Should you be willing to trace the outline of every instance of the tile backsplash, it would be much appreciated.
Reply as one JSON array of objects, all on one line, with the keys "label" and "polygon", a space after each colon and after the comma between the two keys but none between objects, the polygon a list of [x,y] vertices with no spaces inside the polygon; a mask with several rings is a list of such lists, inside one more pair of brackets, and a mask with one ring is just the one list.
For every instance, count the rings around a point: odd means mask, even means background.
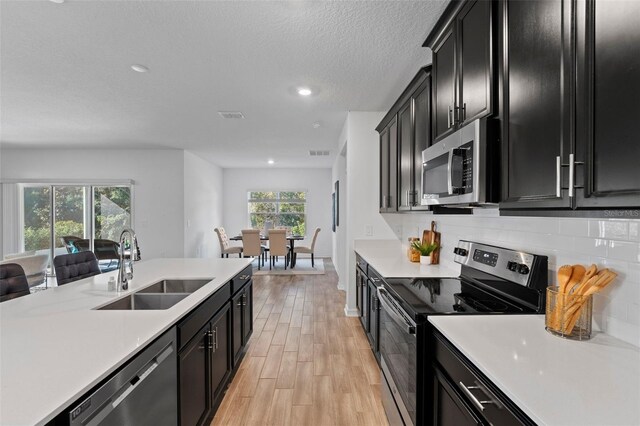
[{"label": "tile backsplash", "polygon": [[453,262],[453,248],[458,240],[463,239],[512,248],[548,256],[549,260],[549,282],[554,283],[557,268],[564,264],[596,264],[599,268],[606,267],[613,269],[619,274],[615,282],[594,298],[594,329],[598,329],[640,347],[640,220],[591,219],[579,218],[500,217],[496,209],[476,209],[473,215],[389,214],[383,216],[398,238],[406,245],[408,236],[422,236],[422,231],[430,226],[431,220],[436,220],[437,229],[442,235],[441,262]]}]

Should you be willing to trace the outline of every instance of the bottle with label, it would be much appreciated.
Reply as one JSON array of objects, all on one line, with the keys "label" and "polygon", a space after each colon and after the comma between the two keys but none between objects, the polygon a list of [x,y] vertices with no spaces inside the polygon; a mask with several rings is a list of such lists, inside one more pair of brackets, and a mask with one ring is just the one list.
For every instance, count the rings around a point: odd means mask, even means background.
[{"label": "bottle with label", "polygon": [[108,283],[108,291],[115,291],[116,289],[116,281],[114,277],[110,277]]}]

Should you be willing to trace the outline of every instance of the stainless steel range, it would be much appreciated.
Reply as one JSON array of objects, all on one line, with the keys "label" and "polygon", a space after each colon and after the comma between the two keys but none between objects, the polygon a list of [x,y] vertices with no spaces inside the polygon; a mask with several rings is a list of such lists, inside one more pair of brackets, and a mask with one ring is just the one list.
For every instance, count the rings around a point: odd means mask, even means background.
[{"label": "stainless steel range", "polygon": [[454,250],[456,263],[462,264],[459,278],[386,278],[377,291],[380,308],[380,349],[383,391],[383,401],[390,425],[421,425],[430,423],[431,402],[429,337],[431,333],[427,320],[429,315],[494,314],[535,314],[544,312],[545,290],[547,283],[547,257],[468,241],[461,240]]}]

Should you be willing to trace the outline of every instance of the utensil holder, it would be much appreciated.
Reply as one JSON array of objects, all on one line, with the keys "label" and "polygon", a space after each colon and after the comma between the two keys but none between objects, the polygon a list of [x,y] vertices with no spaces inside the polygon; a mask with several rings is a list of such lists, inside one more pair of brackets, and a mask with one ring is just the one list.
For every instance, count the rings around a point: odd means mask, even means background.
[{"label": "utensil holder", "polygon": [[547,287],[546,298],[545,325],[545,329],[552,334],[568,339],[575,340],[586,340],[590,339],[592,330],[592,319],[593,299],[591,294],[587,296],[572,294],[560,293],[557,286]]}]

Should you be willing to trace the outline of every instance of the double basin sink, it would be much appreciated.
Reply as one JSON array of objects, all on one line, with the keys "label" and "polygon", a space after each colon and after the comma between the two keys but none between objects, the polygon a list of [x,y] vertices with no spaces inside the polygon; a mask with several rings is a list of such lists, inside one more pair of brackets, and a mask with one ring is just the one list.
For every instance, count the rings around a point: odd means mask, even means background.
[{"label": "double basin sink", "polygon": [[97,308],[99,310],[164,310],[173,306],[188,296],[213,280],[213,278],[207,279],[166,279],[152,284],[124,297]]}]

